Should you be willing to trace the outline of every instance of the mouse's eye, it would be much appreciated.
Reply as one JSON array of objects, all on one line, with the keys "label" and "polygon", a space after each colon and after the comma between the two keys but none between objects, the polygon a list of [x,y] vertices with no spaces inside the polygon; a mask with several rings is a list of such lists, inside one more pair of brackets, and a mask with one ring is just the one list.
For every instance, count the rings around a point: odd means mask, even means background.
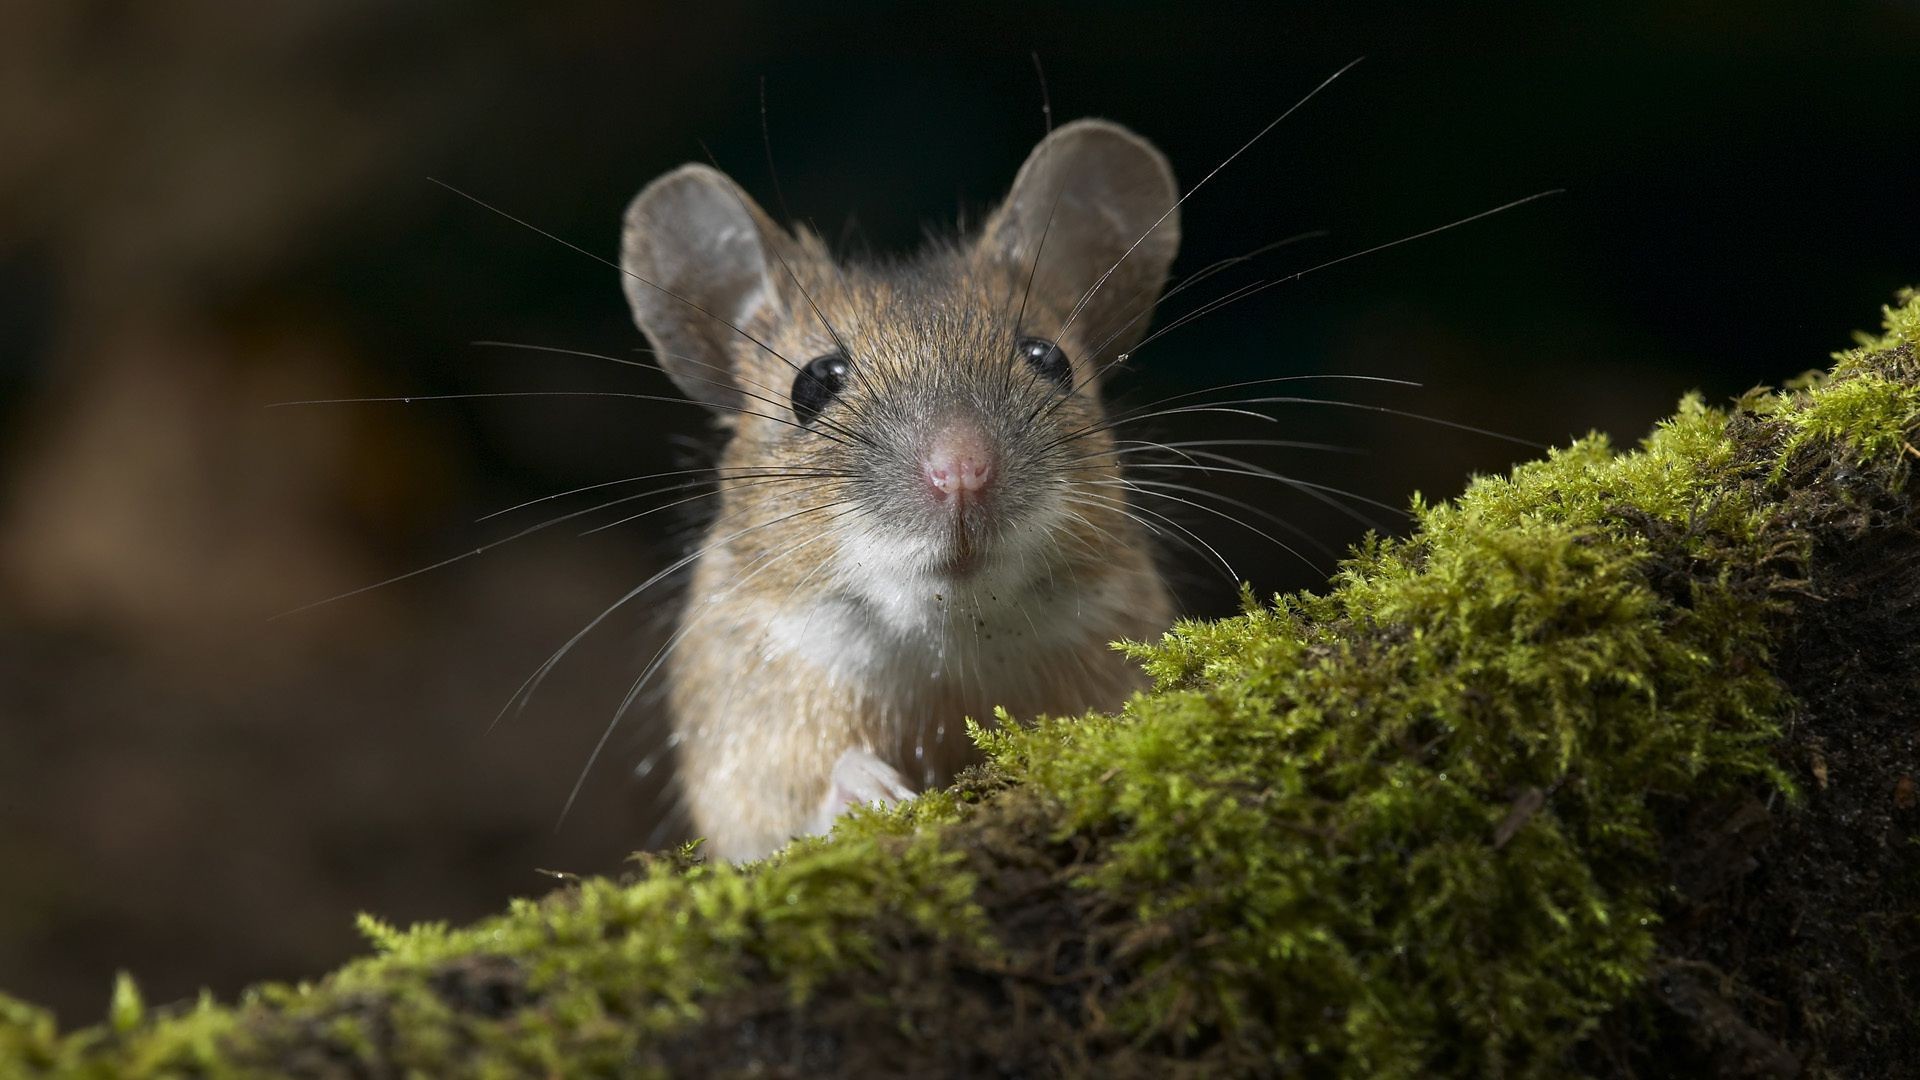
[{"label": "mouse's eye", "polygon": [[810,424],[844,387],[850,369],[846,357],[838,352],[814,358],[796,376],[791,393],[791,404],[796,417],[803,424]]},{"label": "mouse's eye", "polygon": [[1042,377],[1052,382],[1062,391],[1070,390],[1073,382],[1072,366],[1064,351],[1055,343],[1042,339],[1029,337],[1020,339],[1015,346],[1019,356]]}]

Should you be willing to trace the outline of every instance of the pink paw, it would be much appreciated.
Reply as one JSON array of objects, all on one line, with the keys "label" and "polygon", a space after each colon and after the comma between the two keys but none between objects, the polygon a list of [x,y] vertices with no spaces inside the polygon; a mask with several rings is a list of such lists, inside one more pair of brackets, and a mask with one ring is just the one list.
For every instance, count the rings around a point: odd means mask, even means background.
[{"label": "pink paw", "polygon": [[857,805],[874,805],[887,806],[914,797],[917,793],[896,769],[869,751],[862,749],[850,749],[842,754],[833,767],[827,793],[807,831],[811,834],[824,834],[830,830],[835,820],[848,809]]}]

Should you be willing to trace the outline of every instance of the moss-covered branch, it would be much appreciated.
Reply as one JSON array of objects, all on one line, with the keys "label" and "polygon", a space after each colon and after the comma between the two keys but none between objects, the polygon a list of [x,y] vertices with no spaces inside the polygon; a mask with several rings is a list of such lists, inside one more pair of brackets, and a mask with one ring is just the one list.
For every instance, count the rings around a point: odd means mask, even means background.
[{"label": "moss-covered branch", "polygon": [[1839,357],[1834,370],[1722,412],[1690,400],[1635,451],[1593,436],[1419,513],[1413,538],[1365,544],[1324,594],[1284,597],[1221,623],[1188,623],[1135,652],[1157,683],[1119,714],[1010,725],[978,735],[991,760],[956,786],[743,869],[655,857],[627,881],[587,880],[468,928],[366,926],[375,953],[311,985],[259,987],[237,1003],[146,1008],[123,982],[105,1024],[62,1035],[39,1010],[0,998],[0,1072],[9,1075],[684,1075],[1293,1074],[1376,1077],[1679,1073],[1893,1075],[1920,1067],[1920,810],[1920,537],[1907,475],[1920,461],[1920,300],[1908,296],[1880,336]]}]

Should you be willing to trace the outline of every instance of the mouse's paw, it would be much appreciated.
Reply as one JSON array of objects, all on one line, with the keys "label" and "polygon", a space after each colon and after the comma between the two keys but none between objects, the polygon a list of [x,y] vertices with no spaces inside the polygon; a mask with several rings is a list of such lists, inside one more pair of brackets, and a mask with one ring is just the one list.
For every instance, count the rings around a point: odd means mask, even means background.
[{"label": "mouse's paw", "polygon": [[913,797],[917,794],[898,770],[869,751],[856,748],[843,753],[833,767],[827,792],[808,829],[809,834],[824,834],[830,830],[835,820],[847,810],[856,805],[873,805],[888,806]]}]

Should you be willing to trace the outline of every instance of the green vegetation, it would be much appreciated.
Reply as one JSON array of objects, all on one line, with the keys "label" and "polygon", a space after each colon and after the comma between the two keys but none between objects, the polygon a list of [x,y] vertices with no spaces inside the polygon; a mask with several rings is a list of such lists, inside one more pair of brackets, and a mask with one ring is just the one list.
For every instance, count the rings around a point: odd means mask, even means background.
[{"label": "green vegetation", "polygon": [[[313,984],[259,987],[233,1005],[144,1006],[130,979],[115,985],[107,1022],[61,1035],[45,1013],[0,997],[0,1075],[419,1075],[808,1074],[939,1071],[1298,1072],[1319,1077],[1512,1076],[1622,1072],[1655,1044],[1724,1072],[1913,1059],[1912,976],[1875,974],[1920,935],[1920,901],[1881,903],[1920,877],[1920,821],[1912,811],[1913,737],[1872,747],[1880,771],[1857,786],[1890,831],[1870,886],[1850,886],[1876,927],[1783,990],[1763,965],[1735,970],[1714,944],[1771,927],[1750,905],[1811,908],[1790,868],[1821,809],[1806,772],[1808,731],[1836,746],[1849,737],[1827,682],[1797,675],[1820,664],[1808,619],[1874,618],[1873,601],[1839,612],[1822,597],[1849,582],[1851,539],[1875,529],[1874,573],[1920,564],[1906,474],[1920,459],[1920,297],[1911,295],[1831,371],[1721,411],[1690,399],[1635,450],[1592,436],[1417,512],[1412,538],[1364,543],[1324,593],[1279,597],[1226,621],[1181,623],[1157,643],[1128,646],[1156,681],[1118,715],[1011,722],[975,733],[989,760],[956,786],[890,812],[858,812],[835,832],[745,869],[702,864],[691,851],[643,859],[627,880],[587,879],[468,928],[364,926],[374,953]],[[1721,810],[1746,802],[1777,823],[1772,847],[1719,853]],[[1782,867],[1727,901],[1721,874],[1695,874],[1696,853]],[[1660,972],[1681,967],[1722,976],[1713,993],[1680,995]],[[1890,1002],[1819,1012],[1875,980]],[[1878,588],[1913,611],[1912,574]],[[1789,948],[1786,938],[1751,937],[1752,952]]]}]

